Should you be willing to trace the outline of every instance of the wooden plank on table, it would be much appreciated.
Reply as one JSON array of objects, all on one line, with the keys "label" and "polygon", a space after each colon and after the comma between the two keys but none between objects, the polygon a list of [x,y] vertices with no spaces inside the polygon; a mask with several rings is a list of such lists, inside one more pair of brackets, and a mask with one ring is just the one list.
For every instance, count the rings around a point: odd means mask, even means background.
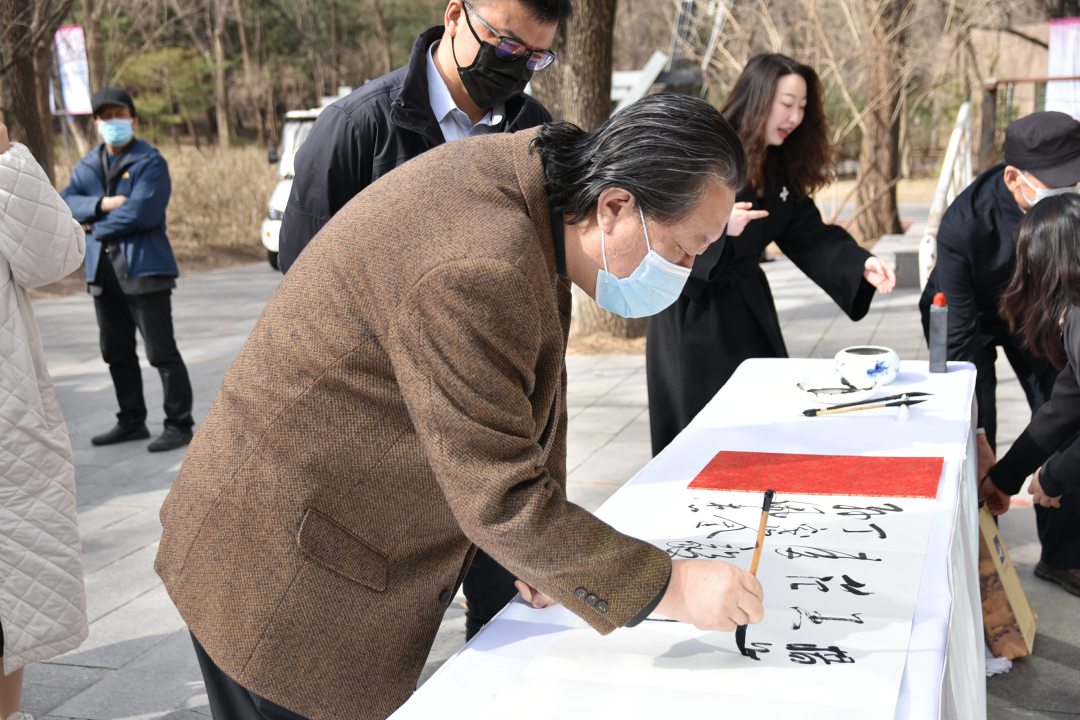
[{"label": "wooden plank on table", "polygon": [[1014,566],[989,509],[984,506],[979,512],[980,536],[979,573],[986,641],[995,657],[1006,657],[1012,659],[1032,654],[1037,622],[1037,617],[1023,589]]}]

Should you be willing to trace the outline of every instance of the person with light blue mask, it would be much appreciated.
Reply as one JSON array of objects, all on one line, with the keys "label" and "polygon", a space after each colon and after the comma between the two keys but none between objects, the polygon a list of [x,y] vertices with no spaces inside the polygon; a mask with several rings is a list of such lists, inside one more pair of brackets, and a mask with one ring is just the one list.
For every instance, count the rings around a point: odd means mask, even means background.
[{"label": "person with light blue mask", "polygon": [[102,354],[110,369],[120,410],[114,428],[91,439],[93,446],[149,438],[139,361],[136,351],[136,329],[143,336],[148,362],[160,372],[164,390],[164,431],[147,449],[154,451],[170,450],[186,445],[192,437],[192,391],[187,370],[174,341],[171,308],[171,293],[179,272],[167,237],[166,210],[172,188],[166,161],[152,145],[135,137],[139,122],[132,97],[121,87],[103,87],[90,99],[96,128],[103,141],[79,161],[62,196],[86,232],[86,264],[87,290],[93,297],[100,331]]}]

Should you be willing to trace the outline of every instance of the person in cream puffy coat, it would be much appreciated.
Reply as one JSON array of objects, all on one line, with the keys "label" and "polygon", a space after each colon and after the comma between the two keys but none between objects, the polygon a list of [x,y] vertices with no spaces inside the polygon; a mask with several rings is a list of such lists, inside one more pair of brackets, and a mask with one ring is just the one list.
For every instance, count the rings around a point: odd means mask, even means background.
[{"label": "person in cream puffy coat", "polygon": [[58,280],[78,268],[85,254],[85,234],[25,145],[9,143],[6,128],[0,123],[0,629],[2,633],[0,677],[0,717],[6,720],[30,718],[19,710],[23,666],[76,649],[89,634],[76,510],[73,455],[62,414],[46,365],[45,354],[27,290]]}]

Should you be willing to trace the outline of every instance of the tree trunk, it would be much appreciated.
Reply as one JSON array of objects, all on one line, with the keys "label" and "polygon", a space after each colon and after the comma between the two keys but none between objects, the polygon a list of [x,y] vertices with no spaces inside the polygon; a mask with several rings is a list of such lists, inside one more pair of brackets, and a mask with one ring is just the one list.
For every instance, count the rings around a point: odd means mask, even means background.
[{"label": "tree trunk", "polygon": [[[560,60],[549,69],[534,76],[532,86],[535,95],[552,113],[555,118],[572,122],[587,131],[593,130],[607,120],[611,112],[611,83],[613,34],[617,0],[595,0],[576,4],[574,20],[560,26],[552,49]],[[573,292],[573,333],[582,336],[605,333],[622,338],[635,338],[645,335],[647,319],[626,319],[602,309],[585,293],[575,286]]]},{"label": "tree trunk", "polygon": [[866,67],[865,82],[866,110],[862,113],[865,127],[861,143],[857,198],[858,209],[865,209],[856,219],[855,237],[863,243],[886,235],[902,233],[896,201],[896,185],[900,172],[900,115],[901,95],[905,87],[904,78],[897,76],[897,69],[903,66],[906,33],[903,28],[911,0],[865,0],[863,5]]},{"label": "tree trunk", "polygon": [[224,49],[225,17],[225,0],[214,0],[214,21],[212,31],[212,44],[215,61],[214,77],[217,133],[219,146],[224,149],[230,146],[230,138],[227,97],[225,57]]},{"label": "tree trunk", "polygon": [[105,77],[104,44],[100,34],[100,15],[104,0],[99,3],[94,0],[83,0],[84,19],[83,23],[85,48],[87,55],[91,93],[95,92],[107,83]]},{"label": "tree trunk", "polygon": [[[53,164],[51,120],[47,123],[48,103],[47,88],[45,98],[46,118],[42,114],[42,105],[36,63],[36,53],[28,53],[13,64],[8,73],[14,115],[21,127],[22,139],[51,181],[53,177]],[[30,32],[31,15],[27,12],[24,0],[0,0],[0,17],[4,18],[5,44],[10,48],[18,46]]]},{"label": "tree trunk", "polygon": [[389,73],[392,69],[392,58],[391,43],[387,24],[386,23],[381,0],[373,0],[375,13],[376,25],[382,50],[383,60],[383,66],[379,75]]},{"label": "tree trunk", "polygon": [[337,0],[330,0],[330,70],[329,75],[331,88],[327,94],[336,96],[338,92],[338,86],[340,85],[339,66],[338,35],[338,13]]},{"label": "tree trunk", "polygon": [[241,47],[244,79],[255,123],[258,144],[262,147],[266,147],[265,134],[258,99],[259,95],[252,66],[247,40],[246,27],[242,4],[242,0],[235,0],[235,9],[237,17],[239,39]]}]

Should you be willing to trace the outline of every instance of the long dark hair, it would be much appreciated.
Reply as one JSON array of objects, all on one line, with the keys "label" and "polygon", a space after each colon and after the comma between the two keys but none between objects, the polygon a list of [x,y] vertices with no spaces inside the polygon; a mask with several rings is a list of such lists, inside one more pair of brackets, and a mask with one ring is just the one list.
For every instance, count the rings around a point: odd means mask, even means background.
[{"label": "long dark hair", "polygon": [[1016,246],[1016,263],[1009,283],[1000,300],[1000,313],[1020,339],[1023,346],[1038,356],[1048,358],[1058,369],[1062,368],[1067,360],[1061,339],[1061,323],[1069,306],[1080,304],[1080,195],[1069,193],[1040,200],[1024,217],[1017,231]]},{"label": "long dark hair", "polygon": [[[778,171],[784,174],[789,187],[799,198],[806,198],[831,181],[836,171],[837,153],[828,136],[828,123],[823,109],[824,93],[822,83],[813,69],[781,54],[759,54],[749,60],[721,110],[722,114],[736,128],[747,154],[749,166],[748,182],[760,196],[764,193],[771,172]],[[793,74],[803,77],[807,86],[807,102],[803,122],[778,146],[768,146],[765,133],[767,119],[772,108],[780,78]]]},{"label": "long dark hair", "polygon": [[744,185],[748,164],[737,134],[720,113],[705,101],[685,94],[658,93],[638,100],[589,133],[568,122],[548,123],[541,128],[530,147],[540,154],[544,167],[546,188],[552,212],[568,216],[574,224],[591,216],[602,191],[617,186],[630,192],[648,217],[664,223],[674,223],[690,215],[707,192],[709,182],[718,182],[736,192]]}]

